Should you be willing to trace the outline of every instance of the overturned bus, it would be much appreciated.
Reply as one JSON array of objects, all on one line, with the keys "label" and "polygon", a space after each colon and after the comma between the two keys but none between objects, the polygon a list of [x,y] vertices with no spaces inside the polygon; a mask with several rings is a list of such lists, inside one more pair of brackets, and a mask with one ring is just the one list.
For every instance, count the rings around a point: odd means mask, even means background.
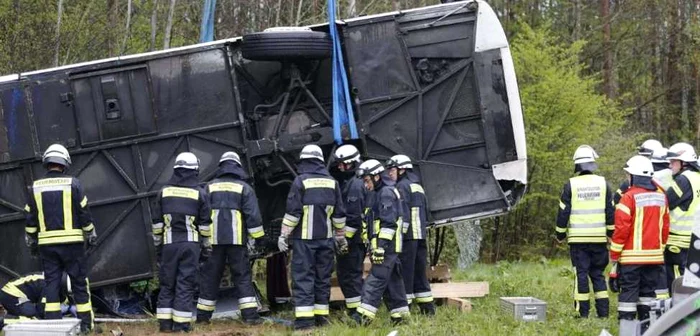
[{"label": "overturned bus", "polygon": [[[89,251],[91,286],[105,288],[154,277],[156,259],[151,236],[151,212],[154,196],[170,177],[175,156],[182,151],[193,151],[201,161],[200,175],[203,181],[213,178],[221,153],[232,149],[240,153],[258,196],[267,234],[276,239],[285,210],[285,202],[300,148],[309,143],[317,143],[329,157],[334,149],[329,24],[299,29],[277,29],[235,38],[155,52],[131,55],[0,77],[0,237],[0,282],[40,268],[39,261],[31,258],[24,241],[24,208],[28,184],[44,174],[40,157],[49,144],[60,143],[69,148],[73,164],[69,173],[79,178],[89,199],[99,237],[98,244]],[[410,156],[424,184],[429,204],[431,226],[440,227],[459,220],[492,216],[508,212],[524,194],[527,177],[525,135],[517,83],[507,39],[494,11],[483,0],[453,3],[351,19],[337,23],[343,51],[359,138],[349,141],[360,148],[365,158],[385,159],[398,153]]]}]

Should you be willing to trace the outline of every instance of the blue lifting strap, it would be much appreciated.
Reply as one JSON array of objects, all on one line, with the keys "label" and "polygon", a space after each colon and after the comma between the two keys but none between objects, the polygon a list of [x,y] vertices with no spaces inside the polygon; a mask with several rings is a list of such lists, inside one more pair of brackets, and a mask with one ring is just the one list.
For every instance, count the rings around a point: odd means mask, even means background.
[{"label": "blue lifting strap", "polygon": [[204,4],[202,14],[202,18],[200,28],[200,36],[199,41],[200,43],[209,42],[213,41],[214,37],[214,17],[216,6],[216,0],[204,0]]}]

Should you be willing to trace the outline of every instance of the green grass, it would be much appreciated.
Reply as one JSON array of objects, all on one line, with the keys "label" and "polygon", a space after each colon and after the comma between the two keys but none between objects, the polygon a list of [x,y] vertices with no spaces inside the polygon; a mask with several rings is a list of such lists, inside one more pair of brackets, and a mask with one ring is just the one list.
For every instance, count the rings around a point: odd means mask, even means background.
[{"label": "green grass", "polygon": [[[429,318],[413,313],[407,324],[394,328],[390,324],[388,315],[385,308],[381,309],[376,320],[369,327],[351,327],[341,312],[332,312],[332,326],[315,330],[312,335],[344,335],[353,336],[386,335],[393,330],[398,330],[398,335],[593,335],[598,335],[602,329],[606,329],[613,334],[617,334],[616,297],[611,294],[611,319],[600,320],[596,318],[586,319],[576,319],[572,304],[573,280],[572,269],[568,260],[549,260],[543,259],[539,262],[504,262],[494,265],[478,264],[466,271],[453,271],[453,281],[488,281],[490,285],[490,293],[487,297],[470,299],[474,309],[469,313],[462,313],[451,307],[439,307],[436,318]],[[532,296],[547,302],[547,322],[519,322],[501,309],[499,299],[506,296]],[[195,334],[210,335],[288,335],[292,334],[291,330],[275,325],[269,325],[253,328],[243,326],[237,322],[218,322],[209,326],[198,326]],[[155,322],[138,326],[121,324],[126,335],[149,334],[157,329]],[[286,312],[276,316],[292,320],[292,312]],[[114,329],[114,325],[107,325],[105,330]]]}]

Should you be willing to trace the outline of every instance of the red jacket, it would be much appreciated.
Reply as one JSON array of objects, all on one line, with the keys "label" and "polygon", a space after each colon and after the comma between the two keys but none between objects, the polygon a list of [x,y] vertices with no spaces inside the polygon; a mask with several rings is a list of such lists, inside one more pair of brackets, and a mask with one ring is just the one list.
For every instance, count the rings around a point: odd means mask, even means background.
[{"label": "red jacket", "polygon": [[663,253],[669,232],[669,219],[668,200],[660,187],[653,191],[632,185],[622,197],[616,208],[615,215],[615,228],[610,248],[610,256],[613,261],[618,261],[622,264],[664,264]]}]

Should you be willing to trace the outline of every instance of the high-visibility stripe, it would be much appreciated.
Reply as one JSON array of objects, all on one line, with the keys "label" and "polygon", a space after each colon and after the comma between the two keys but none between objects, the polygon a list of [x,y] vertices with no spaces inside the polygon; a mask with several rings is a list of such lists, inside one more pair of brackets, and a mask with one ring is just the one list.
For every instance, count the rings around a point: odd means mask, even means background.
[{"label": "high-visibility stripe", "polygon": [[326,316],[329,315],[329,305],[325,304],[316,304],[314,305],[314,309],[313,311],[314,315]]},{"label": "high-visibility stripe", "polygon": [[580,215],[599,214],[605,214],[605,209],[572,209],[570,213],[570,214],[575,215]]},{"label": "high-visibility stripe", "polygon": [[391,240],[396,232],[397,231],[392,229],[386,228],[381,228],[378,236],[380,239]]},{"label": "high-visibility stripe", "polygon": [[566,240],[570,243],[603,243],[607,242],[607,237],[575,237],[569,236]]},{"label": "high-visibility stripe", "polygon": [[152,232],[157,235],[162,234],[164,225],[163,223],[153,223],[152,226]]},{"label": "high-visibility stripe", "polygon": [[[402,231],[402,229],[395,230],[395,238],[394,236],[395,244],[395,251],[398,253],[402,252],[402,241],[403,243],[402,235]],[[403,221],[401,216],[399,216],[397,220],[397,228],[401,228],[403,224]]]},{"label": "high-visibility stripe", "polygon": [[25,228],[25,232],[30,234],[34,234],[37,233],[38,230],[37,227],[32,227],[28,226],[26,227]]},{"label": "high-visibility stripe", "polygon": [[673,265],[674,277],[675,278],[679,278],[681,276],[680,271],[679,265]]},{"label": "high-visibility stripe", "polygon": [[258,226],[260,227],[250,228],[249,227],[248,232],[251,237],[255,239],[259,238],[264,236],[264,230],[262,226]]},{"label": "high-visibility stripe", "polygon": [[561,210],[565,210],[566,208],[565,202],[564,204],[562,201],[559,201],[559,206]]},{"label": "high-visibility stripe", "polygon": [[335,189],[336,183],[336,181],[332,179],[326,178],[309,178],[302,181],[303,185],[305,189],[322,188]]},{"label": "high-visibility stripe", "polygon": [[237,183],[229,182],[220,182],[218,183],[213,183],[208,186],[209,190],[210,193],[219,192],[230,192],[234,193],[241,194],[243,189],[243,185]]},{"label": "high-visibility stripe", "polygon": [[23,292],[13,284],[6,284],[2,289],[2,291],[14,297],[21,298],[25,298],[27,297],[25,293]]},{"label": "high-visibility stripe", "polygon": [[588,301],[590,300],[590,296],[589,293],[576,293],[574,299],[577,301]]},{"label": "high-visibility stripe", "polygon": [[94,224],[92,223],[88,223],[90,224],[86,226],[81,229],[86,232],[90,232],[90,231],[94,230]]},{"label": "high-visibility stripe", "polygon": [[[570,223],[569,228],[572,229],[598,229],[605,228],[605,222],[598,222],[594,223],[580,223],[582,224],[576,223]],[[589,230],[594,232],[598,232],[600,230]],[[578,232],[583,231],[581,230],[577,230]]]},{"label": "high-visibility stripe", "polygon": [[42,232],[46,231],[45,218],[43,210],[43,201],[41,192],[36,192],[35,190],[34,194],[35,202],[37,206],[37,217],[39,224],[39,231]]},{"label": "high-visibility stripe", "polygon": [[45,311],[50,312],[61,312],[60,303],[56,302],[50,302],[52,303],[47,302],[45,305]]},{"label": "high-visibility stripe", "polygon": [[559,233],[566,233],[568,229],[566,228],[559,227],[555,227],[555,231]]},{"label": "high-visibility stripe", "polygon": [[218,227],[219,223],[218,222],[218,218],[220,211],[219,209],[212,209],[210,217],[212,223],[211,224],[211,229],[212,245],[217,245],[218,243]]},{"label": "high-visibility stripe", "polygon": [[344,221],[342,225],[336,227],[336,225],[333,221],[331,216],[334,210],[333,206],[328,205],[325,209],[326,217],[326,231],[327,233],[326,238],[331,238],[332,236],[332,227],[335,227],[336,229],[340,229],[344,228]]},{"label": "high-visibility stripe", "polygon": [[346,217],[341,217],[337,218],[331,218],[332,222],[334,228],[339,229],[344,227],[346,222]]},{"label": "high-visibility stripe", "polygon": [[361,296],[358,296],[354,297],[346,298],[345,301],[346,307],[349,309],[354,309],[360,306],[361,298]]},{"label": "high-visibility stripe", "polygon": [[295,317],[299,318],[300,317],[314,317],[314,306],[297,306],[299,307],[295,307]]},{"label": "high-visibility stripe", "polygon": [[637,303],[635,302],[629,303],[631,302],[618,302],[618,308],[617,310],[621,312],[637,312]]},{"label": "high-visibility stripe", "polygon": [[81,234],[80,236],[54,237],[56,238],[44,238],[39,240],[38,245],[45,245],[60,244],[79,243],[84,242],[84,238]]},{"label": "high-visibility stripe", "polygon": [[410,192],[413,193],[418,193],[425,194],[423,187],[420,185],[415,183],[411,183],[413,184],[410,184]]},{"label": "high-visibility stripe", "polygon": [[[199,310],[210,312],[216,311],[214,306],[210,306],[201,304],[197,304],[196,308]],[[243,309],[241,308],[239,307],[239,309]]]},{"label": "high-visibility stripe", "polygon": [[609,298],[609,294],[607,290],[603,291],[601,291],[595,292],[595,299],[602,299]]},{"label": "high-visibility stripe", "polygon": [[62,205],[63,209],[62,209],[64,217],[64,230],[68,230],[72,228],[73,224],[72,189],[67,187],[62,193]]},{"label": "high-visibility stripe", "polygon": [[192,318],[192,312],[186,312],[180,311],[173,309],[172,312],[172,318],[174,322],[179,323],[187,323],[191,322]]},{"label": "high-visibility stripe", "polygon": [[163,319],[168,320],[172,319],[172,312],[173,312],[172,308],[157,308],[157,319]]},{"label": "high-visibility stripe", "polygon": [[616,252],[620,252],[623,250],[624,246],[624,244],[615,243],[613,240],[610,245],[610,250]]},{"label": "high-visibility stripe", "polygon": [[240,309],[244,309],[257,308],[257,301],[255,297],[243,297],[238,300],[239,308]]},{"label": "high-visibility stripe", "polygon": [[289,214],[285,214],[283,220],[282,224],[283,224],[290,227],[296,227],[299,221],[299,218],[291,215]]},{"label": "high-visibility stripe", "polygon": [[309,222],[309,216],[313,217],[313,214],[309,214],[310,211],[313,211],[313,205],[304,205],[303,207],[302,224],[301,239],[311,239],[312,235],[309,235],[309,226],[311,226],[311,230],[313,229],[311,224]]},{"label": "high-visibility stripe", "polygon": [[199,191],[195,189],[188,188],[174,187],[167,187],[162,190],[162,198],[169,197],[176,197],[197,200],[199,199]]},{"label": "high-visibility stripe", "polygon": [[409,306],[404,306],[402,307],[401,307],[390,310],[390,316],[393,318],[400,318],[404,316],[410,315],[410,311],[408,307]]},{"label": "high-visibility stripe", "polygon": [[211,312],[215,311],[216,303],[216,301],[204,299],[202,298],[198,298],[197,305],[197,309],[205,311]]},{"label": "high-visibility stripe", "polygon": [[374,319],[376,315],[377,309],[377,308],[365,303],[361,303],[357,310],[358,313],[370,319]]},{"label": "high-visibility stripe", "polygon": [[87,205],[88,204],[88,200],[86,196],[84,196],[80,203],[81,208],[85,208]]},{"label": "high-visibility stripe", "polygon": [[83,304],[76,304],[77,312],[82,313],[90,312],[92,308],[92,307],[91,303],[87,303]]},{"label": "high-visibility stripe", "polygon": [[27,203],[24,208],[24,211],[27,212],[31,212],[31,208]]},{"label": "high-visibility stripe", "polygon": [[420,208],[418,207],[412,207],[411,210],[411,216],[410,223],[412,227],[412,230],[413,238],[418,239],[422,239],[421,233],[420,220]]},{"label": "high-visibility stripe", "polygon": [[348,238],[353,238],[357,230],[356,228],[351,228],[353,227],[346,226],[345,229],[345,236]]}]

